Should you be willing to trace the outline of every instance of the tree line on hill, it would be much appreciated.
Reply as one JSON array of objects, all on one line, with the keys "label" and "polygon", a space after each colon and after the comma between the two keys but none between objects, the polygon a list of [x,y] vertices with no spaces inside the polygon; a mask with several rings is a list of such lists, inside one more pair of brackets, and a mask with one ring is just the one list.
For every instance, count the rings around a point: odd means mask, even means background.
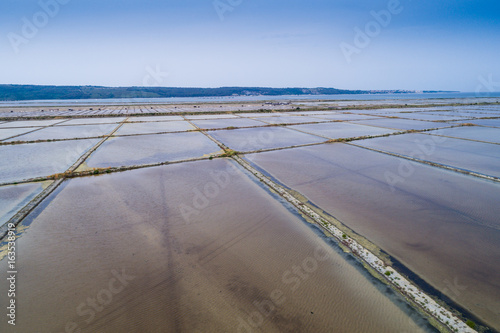
[{"label": "tree line on hill", "polygon": [[236,87],[202,88],[164,87],[113,87],[91,86],[53,86],[31,85],[0,85],[0,100],[5,101],[28,100],[67,99],[98,99],[121,98],[157,98],[180,97],[214,97],[237,96],[268,96],[291,95],[324,95],[347,94],[384,93],[407,93],[412,91],[393,90],[389,91],[346,90],[331,88],[276,88],[254,87]]}]

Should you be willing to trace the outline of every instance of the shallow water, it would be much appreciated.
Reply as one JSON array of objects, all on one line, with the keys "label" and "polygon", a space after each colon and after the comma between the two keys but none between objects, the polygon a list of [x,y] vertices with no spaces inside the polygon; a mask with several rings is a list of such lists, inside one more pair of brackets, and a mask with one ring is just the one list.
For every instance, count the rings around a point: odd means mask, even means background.
[{"label": "shallow water", "polygon": [[108,118],[86,118],[72,119],[68,121],[61,124],[62,125],[75,125],[96,124],[118,123],[119,123],[126,119],[127,118],[121,117],[112,117]]},{"label": "shallow water", "polygon": [[11,218],[22,208],[37,195],[43,190],[43,186],[47,183],[27,183],[29,184],[24,184],[5,186],[0,186],[0,227],[5,223]]},{"label": "shallow water", "polygon": [[500,228],[498,199],[500,195],[500,184],[468,176],[340,143],[248,155],[247,158],[288,186],[304,195],[358,233],[364,236],[393,256],[436,288],[496,328],[500,328],[500,265]]},{"label": "shallow water", "polygon": [[325,121],[325,119],[316,118],[305,116],[280,116],[278,117],[269,117],[262,119],[261,120],[266,122],[270,124],[284,124],[303,123],[313,123]]},{"label": "shallow water", "polygon": [[0,128],[22,127],[39,127],[48,126],[56,124],[65,122],[67,120],[65,119],[54,119],[52,120],[36,120],[16,121],[8,122],[0,124]]},{"label": "shallow water", "polygon": [[384,108],[380,109],[352,111],[349,112],[363,113],[366,113],[385,116],[391,114],[396,114],[404,112],[414,112],[412,111],[424,112],[438,109],[436,108]]},{"label": "shallow water", "polygon": [[230,127],[247,127],[260,126],[264,126],[267,124],[260,121],[252,119],[244,118],[237,119],[228,119],[206,120],[194,120],[191,122],[200,128],[205,129],[218,129]]},{"label": "shallow water", "polygon": [[99,139],[87,139],[85,140],[76,140],[56,142],[49,142],[13,145],[0,146],[0,183],[18,181],[36,177],[47,176],[65,171],[78,160],[78,158],[99,142]]},{"label": "shallow water", "polygon": [[128,166],[182,160],[215,153],[221,150],[216,144],[201,133],[197,132],[190,132],[186,133],[177,133],[120,137],[112,137],[107,140],[91,155],[87,161],[88,167],[111,167]]},{"label": "shallow water", "polygon": [[[366,275],[352,260],[327,245],[313,230],[239,170],[232,169],[229,160],[214,160],[138,170],[67,181],[29,220],[29,229],[16,242],[23,255],[18,258],[18,319],[15,331],[2,319],[0,326],[1,332],[62,332],[66,326],[87,332],[423,332],[408,315],[418,316],[402,304],[382,285]],[[184,204],[198,211],[185,220],[179,210]],[[0,277],[5,281],[6,259],[0,261]],[[0,293],[6,294],[7,283],[0,283]],[[7,297],[1,297],[0,306],[6,308]],[[198,193],[212,193],[203,200]]]},{"label": "shallow water", "polygon": [[437,113],[430,113],[428,114],[437,115],[445,115],[451,117],[453,117],[459,119],[463,117],[466,119],[478,118],[482,118],[494,116],[494,114],[490,114],[485,111],[479,111],[475,112],[463,110],[461,110],[456,112],[454,111],[443,112]]},{"label": "shallow water", "polygon": [[310,116],[323,115],[329,115],[338,114],[338,112],[334,111],[303,111],[299,112],[295,112],[291,113],[288,114],[299,115],[306,115]]},{"label": "shallow water", "polygon": [[166,121],[175,121],[184,120],[184,118],[180,116],[146,116],[142,117],[131,117],[126,121],[129,122],[147,122]]},{"label": "shallow water", "polygon": [[435,128],[447,127],[453,124],[435,122],[419,121],[407,119],[401,119],[381,118],[383,119],[361,120],[351,122],[354,124],[360,124],[367,125],[376,126],[395,129],[408,130],[421,130]]},{"label": "shallow water", "polygon": [[500,145],[449,138],[439,137],[422,134],[406,134],[402,135],[362,140],[354,142],[355,145],[372,148],[413,157],[424,160],[447,165],[496,177],[500,177]]},{"label": "shallow water", "polygon": [[264,112],[260,113],[256,112],[257,113],[239,113],[238,115],[241,117],[248,117],[252,118],[259,117],[270,117],[285,116],[289,115],[287,113],[269,112]]},{"label": "shallow water", "polygon": [[24,133],[30,132],[37,129],[42,128],[40,127],[31,127],[29,128],[0,128],[0,140],[4,140],[11,137],[23,134]]},{"label": "shallow water", "polygon": [[446,129],[441,129],[434,131],[429,132],[429,133],[438,135],[442,135],[451,137],[468,139],[494,143],[500,143],[500,129],[494,128],[483,127],[475,126],[464,126],[466,127],[461,127]]},{"label": "shallow water", "polygon": [[311,124],[288,126],[288,127],[302,131],[323,136],[331,139],[346,138],[373,135],[380,135],[392,133],[397,132],[397,130],[387,129],[342,122],[332,122],[334,123]]},{"label": "shallow water", "polygon": [[469,117],[464,117],[457,115],[435,114],[431,114],[420,112],[413,112],[409,113],[389,114],[392,116],[396,116],[402,118],[421,120],[435,121],[439,121],[460,120],[466,119]]},{"label": "shallow water", "polygon": [[496,127],[500,127],[500,118],[498,119],[485,119],[473,120],[468,121],[466,122],[471,123],[484,126]]},{"label": "shallow water", "polygon": [[287,147],[296,145],[316,143],[325,142],[324,138],[303,133],[286,128],[278,127],[268,127],[266,128],[255,128],[231,130],[210,132],[210,135],[232,149],[238,151],[250,151],[263,149]]},{"label": "shallow water", "polygon": [[97,137],[109,134],[113,130],[119,125],[115,124],[100,124],[98,125],[87,125],[65,126],[59,126],[47,127],[37,131],[16,137],[6,141],[27,141],[46,140],[69,139],[80,138]]},{"label": "shallow water", "polygon": [[330,120],[356,120],[367,119],[371,119],[378,118],[375,116],[368,115],[348,114],[335,114],[331,115],[321,115],[313,116],[321,119]]},{"label": "shallow water", "polygon": [[210,115],[207,114],[203,115],[189,115],[185,116],[185,118],[191,120],[210,119],[231,119],[240,118],[236,115],[228,114],[220,114]]},{"label": "shallow water", "polygon": [[171,122],[156,122],[134,123],[126,123],[119,128],[113,135],[122,135],[143,134],[158,133],[165,132],[169,132],[186,131],[196,129],[186,121],[175,121]]}]

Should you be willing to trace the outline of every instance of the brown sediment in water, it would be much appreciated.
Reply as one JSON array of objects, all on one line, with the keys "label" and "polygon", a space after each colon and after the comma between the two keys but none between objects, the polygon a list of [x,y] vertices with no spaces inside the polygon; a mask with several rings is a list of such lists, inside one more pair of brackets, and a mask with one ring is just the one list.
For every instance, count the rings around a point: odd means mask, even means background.
[{"label": "brown sediment in water", "polygon": [[[325,331],[362,332],[385,331],[422,331],[409,317],[404,305],[389,297],[341,254],[325,244],[309,227],[227,160],[219,160],[194,162],[70,180],[63,184],[33,216],[22,223],[27,229],[17,242],[19,271],[18,320],[17,331],[64,331],[65,326],[74,324],[84,332],[155,331],[272,331]],[[106,301],[99,312],[88,305],[88,298]],[[2,332],[13,331],[2,322]],[[5,272],[6,260],[1,260],[0,269]],[[195,199],[197,193],[204,193],[206,201],[201,197]],[[5,284],[0,284],[0,292],[4,293]]]},{"label": "brown sediment in water", "polygon": [[[248,249],[254,248],[262,245],[263,249],[251,250],[252,252],[243,247],[238,247],[238,245],[230,246],[230,249],[238,248],[238,253],[245,253],[245,258],[241,259],[242,264],[238,265],[232,256],[227,257],[229,255],[225,249],[224,254],[221,254],[227,260],[218,262],[217,269],[210,271],[207,276],[216,271],[216,276],[208,284],[207,279],[203,280],[205,271],[200,272],[201,259],[193,259],[190,255],[201,251],[183,251],[184,245],[189,243],[188,238],[191,237],[196,243],[193,248],[198,248],[200,244],[204,245],[207,239],[210,239],[214,245],[220,244],[226,238],[227,229],[235,225],[240,226],[241,215],[235,213],[236,210],[244,211],[243,220],[250,225],[252,225],[266,218],[260,218],[257,216],[258,221],[253,220],[253,214],[248,213],[250,211],[248,207],[240,208],[246,204],[253,205],[255,201],[246,199],[255,197],[254,191],[247,191],[250,188],[246,182],[241,180],[235,184],[238,187],[230,190],[224,186],[223,192],[226,193],[226,200],[221,199],[220,194],[222,187],[212,176],[212,171],[217,170],[220,172],[221,159],[218,159],[217,161],[193,162],[188,161],[201,160],[201,159],[213,159],[215,157],[233,157],[234,160],[241,161],[237,156],[239,154],[259,153],[261,156],[268,156],[267,153],[263,154],[264,151],[287,149],[292,157],[288,165],[285,165],[280,169],[280,176],[282,171],[286,174],[292,171],[287,169],[291,166],[293,170],[294,164],[301,164],[301,154],[295,155],[296,152],[306,150],[310,148],[295,149],[296,147],[319,146],[320,148],[311,148],[311,150],[328,150],[328,146],[338,147],[338,143],[327,143],[326,145],[324,140],[318,140],[318,142],[303,143],[294,146],[289,144],[299,136],[305,133],[297,133],[301,131],[294,132],[288,131],[289,134],[278,136],[278,139],[282,140],[278,145],[270,145],[272,148],[253,147],[254,151],[248,149],[242,153],[240,151],[240,143],[238,143],[238,137],[233,135],[237,133],[254,132],[264,129],[269,130],[273,128],[264,128],[265,126],[273,126],[285,129],[282,127],[288,124],[286,123],[288,121],[292,123],[311,120],[306,117],[307,112],[303,112],[302,116],[296,116],[292,114],[272,112],[268,114],[258,112],[255,115],[271,116],[277,119],[267,120],[269,122],[277,121],[279,125],[264,125],[262,129],[237,130],[237,128],[231,127],[214,128],[209,132],[197,129],[200,138],[203,138],[202,133],[220,146],[210,153],[211,149],[203,149],[191,156],[197,156],[197,157],[171,160],[171,153],[161,156],[158,155],[151,160],[137,159],[137,157],[155,145],[156,142],[154,139],[162,136],[147,134],[146,133],[130,134],[130,136],[123,137],[118,140],[136,143],[142,140],[147,143],[142,149],[137,149],[137,145],[123,145],[117,150],[116,156],[120,159],[119,164],[126,164],[126,166],[92,168],[86,167],[86,161],[88,156],[105,142],[109,135],[114,134],[110,133],[103,138],[103,140],[96,140],[100,141],[84,154],[65,172],[49,176],[46,175],[29,179],[16,179],[1,185],[16,184],[20,182],[26,183],[34,180],[60,179],[54,183],[61,183],[65,177],[86,177],[81,179],[68,180],[64,182],[65,185],[60,188],[43,203],[39,210],[42,213],[34,220],[33,229],[30,229],[31,217],[27,219],[17,228],[20,234],[27,230],[28,232],[18,241],[27,242],[22,240],[25,237],[35,244],[26,246],[29,250],[29,254],[36,252],[35,246],[41,248],[46,245],[41,244],[50,243],[60,236],[62,242],[66,244],[58,247],[50,246],[51,252],[58,249],[66,249],[72,259],[78,262],[93,263],[99,255],[102,254],[106,257],[104,261],[106,262],[126,263],[127,268],[130,267],[128,259],[118,255],[118,250],[124,251],[124,246],[119,245],[120,240],[124,239],[127,247],[131,249],[138,249],[138,244],[131,242],[131,240],[124,236],[127,233],[116,226],[118,226],[116,219],[125,221],[124,226],[130,227],[133,224],[143,230],[147,229],[148,238],[158,238],[163,234],[167,240],[172,240],[172,242],[165,241],[163,248],[169,254],[164,258],[156,255],[153,258],[160,258],[158,262],[165,259],[164,267],[158,270],[151,270],[144,262],[136,261],[134,258],[129,262],[140,268],[145,268],[148,273],[161,274],[165,273],[170,281],[172,279],[175,281],[171,283],[175,287],[171,288],[164,283],[161,283],[163,291],[168,294],[167,296],[160,294],[158,300],[141,300],[139,303],[135,303],[130,308],[127,305],[120,303],[121,311],[129,312],[137,309],[137,313],[146,310],[138,309],[143,303],[157,305],[168,304],[168,307],[174,307],[181,314],[180,316],[172,315],[166,321],[157,320],[156,318],[153,318],[157,323],[173,323],[172,329],[179,330],[179,326],[190,330],[196,330],[198,323],[193,326],[183,317],[193,315],[190,309],[195,307],[200,309],[196,315],[201,316],[205,312],[210,314],[204,319],[213,321],[214,329],[223,329],[229,326],[221,323],[224,318],[229,318],[226,314],[221,315],[216,313],[218,311],[208,308],[208,305],[216,307],[222,306],[220,302],[221,300],[231,299],[231,305],[239,309],[235,312],[250,316],[255,313],[247,309],[257,306],[248,300],[255,297],[264,301],[257,301],[257,304],[270,304],[265,302],[273,295],[274,298],[277,295],[272,293],[278,289],[280,292],[283,288],[266,289],[267,285],[272,285],[269,281],[270,276],[274,276],[274,280],[279,281],[280,274],[273,273],[266,268],[261,267],[249,259],[261,260],[282,269],[284,267],[274,262],[279,261],[277,257],[284,258],[291,255],[293,258],[297,258],[293,253],[297,253],[297,249],[290,249],[288,242],[285,247],[282,243],[269,241],[266,243],[262,241],[259,243],[258,237],[255,237]],[[341,243],[340,246],[359,254],[359,251],[365,251],[357,248],[354,243],[349,243],[353,239],[349,236],[356,236],[357,231],[371,240],[369,241],[361,236],[355,237],[357,244],[362,244],[366,248],[368,246],[371,251],[379,257],[373,259],[374,262],[382,259],[388,263],[384,253],[370,242],[373,240],[378,245],[381,245],[386,250],[384,238],[369,228],[372,228],[369,223],[359,227],[367,221],[363,221],[364,218],[351,220],[352,217],[360,212],[361,215],[370,210],[364,206],[370,206],[371,200],[361,200],[361,204],[356,196],[349,193],[339,201],[344,203],[344,206],[336,207],[330,207],[328,201],[320,201],[326,199],[328,195],[322,197],[320,196],[318,202],[316,197],[312,204],[321,203],[318,206],[308,205],[317,213],[321,215],[321,218],[333,222],[335,226],[339,227],[342,231],[337,235]],[[257,325],[257,329],[264,329],[265,322],[267,323],[267,319],[272,322],[266,330],[300,329],[302,327],[302,321],[296,318],[297,309],[306,304],[317,304],[309,302],[308,300],[298,300],[292,304],[290,308],[281,308],[276,306],[276,317],[274,312],[265,318],[266,320],[262,324]],[[260,226],[259,230],[264,229],[274,236],[282,237],[281,233],[285,230],[289,231],[283,223],[283,216],[279,212],[272,209],[272,207],[280,206],[274,201],[276,198],[271,198],[270,201],[275,202],[269,206],[255,203],[255,209],[262,209],[264,213],[272,211],[271,215],[279,216],[271,222],[277,223],[277,229],[267,229],[270,221],[263,222],[266,226]],[[218,119],[221,122],[226,121],[229,126],[232,123],[231,120],[236,121],[248,119],[243,117],[248,116],[248,114],[236,112],[234,114],[224,114],[224,115],[202,115],[211,111],[203,112],[203,108],[199,109],[201,111],[198,116],[176,116],[187,121],[196,127],[196,119],[202,119],[200,125],[203,124],[204,119]],[[370,186],[376,188],[370,181],[375,180],[381,182],[380,179],[377,179],[377,174],[363,174],[363,172],[356,163],[347,169],[362,177],[350,183],[348,188],[363,192],[364,186],[369,183]],[[322,175],[324,177],[320,180],[319,188],[325,190],[324,185],[328,186],[329,178],[309,165],[304,169],[308,172],[299,177],[302,182],[299,185],[308,190],[309,187],[314,187],[315,178],[310,176]],[[470,291],[473,298],[480,294],[475,290],[470,290],[464,293],[463,285],[460,274],[460,280],[445,280],[445,287],[443,292],[448,294],[451,289],[452,294],[456,299],[458,296],[468,297]],[[96,313],[96,318],[93,318],[82,326],[82,318],[86,317],[77,312],[78,307],[72,311],[75,312],[73,319],[80,320],[77,324],[86,329],[102,331],[108,329],[107,323],[109,318],[102,319],[100,323]],[[466,210],[453,206],[451,211],[462,215],[459,220],[465,216],[473,216],[481,206],[493,206],[489,200],[484,204],[473,207],[464,200],[459,200],[459,205],[466,206]],[[378,136],[394,135],[394,134],[403,135],[402,139],[408,135],[404,133],[430,131],[428,123],[416,120],[410,120],[410,124],[407,118],[404,123],[405,126],[412,126],[417,123],[423,126],[421,130],[405,129],[404,132],[395,132],[390,134],[383,134]],[[146,132],[150,129],[154,132],[163,130],[163,125],[148,125],[147,122],[157,120],[152,118],[163,119],[162,116],[155,116],[155,117],[136,117],[145,121],[130,127],[141,128]],[[404,240],[404,233],[402,234],[400,229],[404,228],[407,221],[393,228],[384,228],[388,230],[382,230],[388,234],[383,236],[394,236],[396,240]],[[72,253],[70,247],[76,239],[81,236],[96,249],[89,249],[80,244],[80,253]],[[193,213],[190,210],[183,212],[189,216],[189,219],[198,221],[192,225],[193,221],[187,221],[183,218],[179,203],[176,208],[174,202],[185,204],[203,206],[199,209],[197,207]],[[305,249],[319,240],[316,234],[315,237],[309,238],[309,234],[299,238],[299,249]],[[320,318],[318,325],[310,327],[319,327],[320,330],[328,325],[329,321],[325,320],[326,312],[311,311],[311,314]],[[178,173],[180,173],[180,170],[189,165],[205,165],[213,167],[215,165],[215,168],[208,168],[205,170],[200,167],[199,169],[192,167],[189,169],[191,173],[183,173],[186,176],[180,181]],[[425,274],[425,268],[422,275],[422,271],[416,270],[408,264],[408,261],[402,260],[401,256],[392,256],[391,259],[397,257],[397,260],[393,262],[399,265],[398,260],[426,279],[432,282],[432,278]],[[193,290],[198,288],[214,297],[209,297],[209,300],[203,298],[198,300],[197,294],[195,297],[192,292],[183,290],[186,287],[183,283],[186,283],[187,289]],[[281,249],[276,253],[273,252],[269,258],[267,257],[265,259],[255,259],[256,257],[252,253],[269,253],[269,249],[276,245]],[[88,274],[81,273],[81,279],[75,278],[75,281],[85,284],[86,286],[93,286],[97,288],[93,281],[89,282],[93,278]],[[103,232],[110,237],[111,243],[107,243],[100,235],[101,230],[95,225],[96,220],[100,221],[100,224],[109,228]],[[89,225],[96,231],[93,235],[92,232],[83,232],[79,228],[85,226],[88,221],[85,220],[86,215],[94,217]],[[311,204],[309,201],[310,192],[304,191],[304,193],[290,190],[305,203]],[[491,219],[472,219],[474,223],[488,227],[495,227]],[[225,140],[226,146],[211,138],[212,133],[223,133],[222,136],[225,136],[230,140]],[[351,141],[356,140],[355,144],[362,144],[364,141],[361,140],[372,136],[350,138],[346,136],[334,141]],[[318,304],[331,310],[330,313],[341,314],[344,316],[344,309],[339,309],[335,307],[329,308],[330,305],[321,301]],[[54,232],[36,227],[40,221],[45,227],[55,227],[56,230],[59,228],[66,229],[67,235],[58,231]],[[153,291],[159,291],[156,288],[158,284],[149,284],[140,291],[154,298],[155,294],[151,293],[147,288],[149,286]],[[369,170],[370,168],[382,170],[378,162],[369,159],[368,165],[364,165],[366,170]],[[121,312],[112,306],[110,301],[110,310],[112,313],[108,314],[114,324],[115,320],[119,320],[116,314]],[[34,286],[35,288],[43,288],[46,280],[37,282],[37,285],[28,277],[29,290]],[[333,278],[322,279],[321,281],[315,284],[320,284],[319,290],[322,292],[324,281],[337,282],[338,276],[333,274]],[[435,119],[440,118],[453,118],[455,116],[451,112],[445,116],[429,114],[424,117]],[[176,172],[148,172],[145,170],[125,171],[139,168],[150,168],[149,170],[176,170]],[[329,213],[341,218],[342,222],[349,221],[349,228],[342,226],[338,220],[330,219]],[[239,273],[237,275],[230,278],[229,275],[220,274],[218,270],[225,267],[223,270],[234,271]],[[243,319],[243,323],[240,320],[240,315],[235,325],[244,325],[239,328],[242,329],[248,328],[249,319]],[[345,111],[341,118],[360,118],[354,115],[361,113],[354,110],[348,114]],[[262,292],[255,292],[250,294],[251,297],[246,297],[247,293],[240,297],[238,293],[241,290],[261,290]],[[75,120],[77,124],[81,121],[86,122],[85,119],[91,120],[102,120],[103,122],[110,122],[109,118],[84,118]],[[390,203],[382,202],[375,206],[371,211],[377,212],[378,209],[383,209],[390,205]],[[294,295],[299,295],[302,297],[307,294],[315,294],[317,290],[297,294],[297,290],[293,290],[289,298],[291,300]],[[116,274],[119,274],[119,269],[108,271],[108,282],[114,278],[116,279]],[[387,217],[386,221],[382,221],[375,216],[372,224],[380,224],[389,223],[393,220]],[[88,177],[91,174],[122,172],[122,174],[105,175],[104,177]],[[295,130],[310,127],[315,129],[320,127],[315,125],[306,125],[306,126],[288,126],[288,128],[295,128]],[[365,322],[358,324],[358,326],[345,326],[351,329],[365,330]],[[54,265],[49,256],[49,259],[34,255],[35,259]],[[61,261],[68,271],[77,270],[80,268],[70,267],[63,257]],[[405,117],[414,117],[418,110],[406,110]],[[436,219],[436,226],[439,228],[446,224],[447,219],[445,217],[444,222],[439,218]],[[193,190],[198,189],[203,192],[206,190],[213,194],[205,195],[205,199]],[[345,190],[345,186],[340,188],[333,187],[341,191],[335,192],[331,195],[331,198],[339,199],[338,192]],[[160,252],[155,252],[157,249],[150,249],[148,242],[138,242],[155,254]],[[179,225],[186,227],[186,230],[190,230],[181,236],[177,232],[180,230]],[[394,278],[395,274],[390,275],[387,279],[396,285],[400,281]],[[357,128],[373,129],[378,126],[351,125]],[[219,287],[225,281],[230,281],[228,291]],[[72,216],[70,207],[78,206],[76,218]],[[98,290],[95,295],[101,294],[101,297],[106,297],[106,288]],[[84,202],[88,210],[95,209],[100,212],[86,212],[80,204]],[[445,166],[429,162],[427,164],[442,170]],[[438,205],[442,205],[441,198],[427,198],[432,202],[434,200]],[[154,156],[155,153],[166,153],[163,148],[155,152],[152,155],[147,153],[144,155],[146,157]],[[56,126],[66,126],[69,121],[62,119]],[[55,297],[51,298],[45,294],[43,296],[50,299],[55,304],[61,301]],[[166,165],[171,163],[182,163],[182,165],[170,165],[165,167],[153,168],[154,166]],[[341,162],[343,159],[349,160],[353,156],[349,155],[349,158],[342,158],[342,154],[335,155]],[[210,226],[208,231],[198,225],[208,221],[206,225]],[[331,291],[330,296],[335,298],[337,296],[343,300],[341,296],[337,295],[337,291]],[[303,218],[310,221],[310,215],[301,211]],[[422,250],[421,247],[412,248],[407,251],[409,253],[416,250],[417,252]],[[446,123],[449,127],[463,126],[463,124]],[[289,220],[295,223],[300,223],[300,220],[295,216]],[[72,229],[67,228],[68,224],[74,227],[74,230],[79,230],[76,234],[71,233]],[[225,220],[228,213],[237,222]],[[104,245],[110,246],[114,251],[110,255]],[[27,145],[22,145],[20,141],[12,143],[19,147],[27,147]],[[319,164],[320,166],[324,160],[328,160],[327,156],[321,156]],[[83,192],[87,194],[79,194],[74,188],[85,189]],[[418,232],[422,231],[419,228],[414,228],[413,232],[418,238]],[[243,183],[242,189],[246,189],[246,193],[239,193],[239,187]],[[309,258],[315,258],[310,255],[301,261],[299,257],[299,265]],[[131,233],[133,239],[142,239],[138,237],[136,232]],[[127,188],[129,192],[134,192],[133,194],[124,194],[122,190]],[[197,281],[194,288],[188,282],[193,280]],[[66,293],[63,296],[66,301],[72,297]],[[248,267],[259,267],[250,272],[246,270]],[[349,179],[348,172],[341,173],[342,176]],[[317,113],[321,111],[315,111],[314,117],[321,121]],[[382,155],[385,155],[388,158],[389,152],[377,152]],[[117,293],[112,299],[119,299],[121,293]],[[125,118],[119,120],[123,123],[115,128],[114,133],[124,122]],[[85,289],[71,286],[71,288],[76,291]],[[290,117],[280,120],[279,116],[288,115]],[[418,266],[420,263],[418,261],[412,262],[411,258],[410,263]],[[351,302],[352,295],[348,293],[343,296],[348,297]],[[168,204],[157,203],[167,199],[169,202]],[[108,316],[107,310],[97,311]],[[140,107],[133,107],[134,110],[143,112]],[[434,249],[422,249],[430,254]],[[149,259],[144,254],[142,260],[148,262]],[[289,285],[294,282],[285,283],[282,279],[281,282],[282,285]],[[179,253],[177,250],[172,250],[172,245],[170,243],[175,244],[174,249],[181,249]],[[141,275],[145,281],[152,277]],[[485,240],[480,235],[474,240],[481,239],[481,242]],[[116,192],[115,195],[109,195],[111,189]],[[384,271],[381,271],[382,274],[381,280],[385,280]],[[135,148],[135,152],[131,154],[129,148]],[[344,240],[342,232],[349,234]],[[308,275],[308,278],[303,281],[311,281],[312,277]],[[417,195],[417,201],[422,199],[422,195]],[[171,271],[183,273],[181,275],[171,273]],[[394,153],[393,157],[400,158],[400,155]],[[182,200],[176,197],[177,194],[183,196]],[[326,112],[331,114],[340,114],[340,112]],[[352,313],[347,316],[350,319],[354,318]],[[84,258],[81,253],[86,253],[88,258]],[[370,258],[361,258],[369,263]],[[192,265],[189,268],[183,267],[189,263]],[[240,303],[240,298],[245,298],[247,300]],[[114,179],[115,181],[104,181],[103,179]],[[219,230],[217,236],[212,229]],[[169,299],[175,299],[174,303],[169,303]],[[163,187],[157,184],[169,183]],[[427,267],[430,270],[434,267],[433,264]],[[227,194],[235,197],[227,199]],[[328,223],[324,227],[330,231]],[[104,161],[107,157],[109,163],[109,157],[104,154]],[[364,177],[370,180],[368,182],[363,181]],[[265,189],[273,191],[272,186]],[[373,311],[373,309],[368,307],[366,309],[368,311]],[[429,259],[436,257],[428,254]],[[339,133],[341,137],[346,135],[345,133]],[[374,234],[366,233],[364,231],[368,230]],[[299,206],[296,206],[300,211],[300,205],[304,205],[301,202]],[[107,206],[103,209],[100,205],[103,204]],[[59,221],[58,219],[64,218],[66,221]],[[132,255],[134,257],[139,254],[135,252]],[[332,126],[332,124],[321,125],[321,126]],[[161,176],[167,174],[167,179],[165,181],[164,176]],[[54,203],[57,203],[58,206],[54,209]],[[249,237],[244,237],[245,240],[240,241],[245,242]],[[246,255],[250,253],[250,258],[246,258]],[[118,191],[115,190],[115,187],[122,189]],[[380,194],[378,189],[373,192]],[[260,138],[262,142],[267,137]],[[153,138],[153,140],[145,140],[146,138]],[[247,141],[248,138],[244,138],[243,143]],[[91,190],[88,187],[93,186],[94,190]],[[54,221],[49,221],[49,215]],[[31,232],[36,231],[36,234],[31,235]],[[247,279],[242,282],[242,276]],[[177,135],[171,135],[170,138],[176,137]],[[112,143],[115,139],[107,140]],[[399,202],[399,198],[396,198],[394,201]],[[229,309],[225,312],[230,313],[232,311]],[[224,130],[231,134],[224,134]],[[200,175],[193,176],[193,174],[200,173]],[[424,223],[424,227],[428,227],[428,224]],[[466,240],[470,246],[470,239]],[[492,247],[492,254],[496,248]],[[470,266],[477,269],[477,265]],[[272,167],[269,170],[263,170],[272,172]],[[42,208],[47,208],[46,211],[42,211]],[[466,285],[465,289],[469,288],[470,285]],[[375,320],[376,325],[381,324]],[[459,171],[451,168],[448,170]],[[217,184],[221,187],[218,191]],[[382,196],[377,197],[377,199],[382,199]],[[6,124],[8,128],[12,124]],[[433,188],[427,184],[427,188]],[[120,209],[126,213],[123,215]],[[34,213],[33,216],[37,216],[38,213]],[[70,325],[72,321],[65,323]],[[206,198],[209,203],[205,204]],[[31,268],[32,264],[26,266]],[[63,272],[57,268],[56,271]],[[61,283],[64,287],[65,281]],[[419,301],[425,301],[425,299],[420,299]],[[197,304],[192,306],[189,303]],[[318,136],[317,133],[310,132]],[[193,200],[198,200],[196,204]],[[403,203],[401,206],[407,207]],[[445,207],[444,211],[450,207]],[[435,213],[439,217],[440,213]],[[315,242],[310,242],[313,238]],[[346,242],[345,247],[342,242]],[[47,156],[38,156],[38,158]],[[460,185],[460,182],[454,182]],[[406,188],[405,193],[409,191]],[[462,192],[468,192],[469,189]],[[114,206],[108,209],[108,206]],[[80,218],[80,221],[76,219],[78,217]],[[313,272],[319,271],[319,268]],[[306,284],[300,284],[305,287]],[[365,291],[369,289],[362,288]],[[395,324],[397,320],[390,325]],[[365,159],[366,155],[361,158]],[[142,176],[149,175],[145,178]],[[427,194],[423,195],[424,199]],[[182,156],[178,158],[186,158]],[[441,180],[435,182],[440,183]],[[59,216],[57,212],[61,212]],[[218,228],[222,226],[226,228]],[[279,229],[281,232],[275,231]],[[210,260],[210,262],[218,259]],[[84,307],[86,300],[84,299]],[[472,311],[476,313],[476,309]],[[367,114],[367,111],[362,111]],[[377,117],[382,117],[380,114]],[[188,188],[183,188],[184,185]],[[438,272],[441,267],[438,267]],[[357,298],[352,301],[357,301]],[[189,299],[189,302],[184,300]],[[342,301],[343,305],[346,302]],[[30,324],[36,321],[31,321]],[[46,140],[48,142],[53,140]],[[251,173],[253,170],[249,169]],[[133,176],[129,179],[131,174]],[[413,180],[409,181],[411,184]],[[161,299],[163,295],[165,298]],[[480,285],[483,281],[479,282]],[[482,288],[487,286],[483,285]],[[218,150],[220,148],[224,150]],[[276,152],[278,154],[282,152]],[[104,212],[102,210],[108,210]],[[388,248],[394,250],[394,248]],[[110,260],[112,258],[116,260]],[[148,315],[146,317],[152,317]]]},{"label": "brown sediment in water", "polygon": [[304,195],[315,204],[334,215],[347,226],[376,244],[445,295],[472,312],[489,325],[498,327],[498,302],[500,291],[496,278],[499,273],[496,264],[500,258],[497,245],[500,237],[496,211],[498,207],[493,203],[499,191],[496,183],[472,178],[408,161],[415,172],[391,188],[384,175],[388,172],[397,172],[402,160],[343,144],[335,144],[327,146],[318,146],[251,155],[246,157],[253,163],[264,169],[279,181]]}]

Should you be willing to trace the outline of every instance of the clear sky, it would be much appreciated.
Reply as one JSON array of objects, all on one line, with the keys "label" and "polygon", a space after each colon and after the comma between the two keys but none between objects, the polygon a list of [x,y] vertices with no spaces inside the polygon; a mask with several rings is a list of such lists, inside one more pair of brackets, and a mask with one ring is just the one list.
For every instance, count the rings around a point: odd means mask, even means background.
[{"label": "clear sky", "polygon": [[475,0],[393,0],[387,1],[369,0],[122,0],[3,0],[0,4],[0,84],[29,84],[139,86],[145,85],[210,87],[229,86],[302,87],[330,87],[350,89],[392,89],[473,91],[481,84],[500,85],[500,2]]}]

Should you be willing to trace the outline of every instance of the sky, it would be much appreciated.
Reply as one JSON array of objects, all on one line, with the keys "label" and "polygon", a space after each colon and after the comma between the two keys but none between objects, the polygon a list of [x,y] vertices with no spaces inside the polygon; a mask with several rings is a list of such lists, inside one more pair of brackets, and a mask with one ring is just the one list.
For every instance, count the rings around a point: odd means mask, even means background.
[{"label": "sky", "polygon": [[500,1],[462,0],[422,1],[412,0],[192,0],[3,0],[0,5],[0,84],[204,87],[241,86],[280,87],[330,87],[344,89],[382,90],[387,89],[482,91],[491,90],[500,91]]}]

